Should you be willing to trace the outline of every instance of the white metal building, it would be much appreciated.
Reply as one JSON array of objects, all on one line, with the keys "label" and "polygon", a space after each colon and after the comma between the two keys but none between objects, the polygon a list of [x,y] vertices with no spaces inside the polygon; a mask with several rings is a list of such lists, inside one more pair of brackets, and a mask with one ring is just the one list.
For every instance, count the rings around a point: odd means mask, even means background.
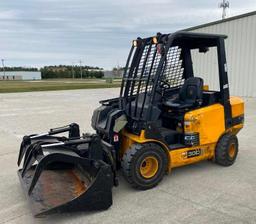
[{"label": "white metal building", "polygon": [[[251,97],[256,97],[256,11],[249,13],[201,25],[187,29],[187,31],[209,33],[220,34],[224,34],[228,36],[225,42],[227,59],[229,80],[230,86],[230,91],[232,95],[235,95]],[[210,90],[218,87],[218,76],[216,75],[218,71],[216,56],[216,49],[211,49],[205,55],[201,53],[195,52],[192,53],[192,57],[194,68],[194,75],[198,74],[204,78],[205,84],[209,84]]]},{"label": "white metal building", "polygon": [[39,71],[7,71],[3,72],[0,72],[0,80],[41,80],[41,72]]}]

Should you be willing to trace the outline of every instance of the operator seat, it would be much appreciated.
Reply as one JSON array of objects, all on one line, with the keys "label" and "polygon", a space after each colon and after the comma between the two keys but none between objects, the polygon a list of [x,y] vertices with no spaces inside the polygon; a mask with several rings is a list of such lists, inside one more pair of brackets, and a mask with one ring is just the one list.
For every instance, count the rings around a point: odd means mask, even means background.
[{"label": "operator seat", "polygon": [[198,77],[191,77],[187,79],[186,79],[182,87],[181,88],[179,93],[177,97],[173,99],[167,99],[163,104],[169,108],[175,110],[182,110],[200,106],[202,104],[203,92],[203,79]]}]

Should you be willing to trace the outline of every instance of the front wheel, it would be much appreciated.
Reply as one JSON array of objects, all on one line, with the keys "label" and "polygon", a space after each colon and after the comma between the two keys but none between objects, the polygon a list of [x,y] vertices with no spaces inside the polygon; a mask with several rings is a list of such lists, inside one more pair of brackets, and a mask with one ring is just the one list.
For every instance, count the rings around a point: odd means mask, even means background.
[{"label": "front wheel", "polygon": [[217,144],[215,151],[215,162],[223,166],[228,166],[232,165],[235,161],[238,153],[238,140],[236,136],[231,134],[226,134],[222,136]]},{"label": "front wheel", "polygon": [[122,166],[123,174],[126,180],[135,188],[144,190],[152,188],[156,186],[162,179],[165,173],[167,167],[168,161],[167,155],[164,151],[159,145],[152,143],[148,143],[144,144],[134,144],[127,150],[123,156],[121,164]]}]

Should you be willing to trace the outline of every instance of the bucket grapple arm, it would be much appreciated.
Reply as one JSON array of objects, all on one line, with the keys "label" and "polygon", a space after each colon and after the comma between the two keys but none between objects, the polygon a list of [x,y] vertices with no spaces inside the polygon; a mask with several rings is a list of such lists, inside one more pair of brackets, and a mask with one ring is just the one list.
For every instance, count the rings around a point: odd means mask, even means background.
[{"label": "bucket grapple arm", "polygon": [[[115,161],[112,156],[113,151],[112,146],[100,139],[99,135],[93,134],[87,134],[80,136],[78,125],[74,123],[63,127],[52,129],[48,132],[43,134],[24,136],[20,149],[18,160],[18,166],[23,161],[22,167],[17,171],[22,185],[31,203],[32,210],[35,216],[37,216],[54,212],[105,209],[112,205],[112,186],[117,184],[117,180],[115,166]],[[54,136],[68,131],[68,137],[62,136]]]}]

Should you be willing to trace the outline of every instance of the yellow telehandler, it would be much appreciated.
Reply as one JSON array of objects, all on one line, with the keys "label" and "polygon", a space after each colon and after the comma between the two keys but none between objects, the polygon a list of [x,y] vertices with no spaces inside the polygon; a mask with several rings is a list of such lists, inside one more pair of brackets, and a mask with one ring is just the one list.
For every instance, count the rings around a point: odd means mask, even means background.
[{"label": "yellow telehandler", "polygon": [[[223,166],[230,166],[235,162],[238,151],[238,144],[237,133],[242,129],[244,122],[244,103],[241,98],[230,96],[224,42],[226,36],[179,31],[171,34],[163,34],[159,33],[155,36],[146,38],[138,38],[132,42],[123,77],[119,97],[101,101],[101,106],[94,111],[92,119],[92,127],[97,131],[93,134],[86,134],[80,135],[79,126],[74,123],[63,127],[51,129],[45,133],[24,136],[20,149],[18,163],[21,167],[18,171],[21,183],[31,203],[31,208],[36,216],[57,212],[106,209],[112,205],[112,187],[118,185],[117,171],[121,169],[125,178],[132,187],[143,190],[153,188],[161,181],[165,174],[170,172],[173,168],[205,160],[212,160]],[[199,74],[194,74],[191,51],[196,50],[205,54],[210,48],[217,48],[219,90],[208,90]],[[69,134],[65,137],[64,132]]]}]

